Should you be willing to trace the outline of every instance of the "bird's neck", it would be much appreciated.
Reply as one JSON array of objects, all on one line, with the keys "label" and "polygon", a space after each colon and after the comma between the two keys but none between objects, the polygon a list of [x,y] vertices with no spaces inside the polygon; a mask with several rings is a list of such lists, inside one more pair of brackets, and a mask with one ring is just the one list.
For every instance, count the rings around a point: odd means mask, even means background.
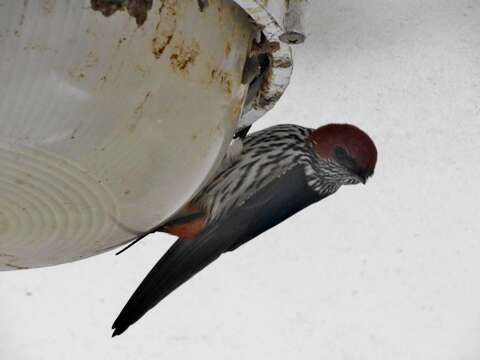
[{"label": "bird's neck", "polygon": [[311,148],[307,148],[305,155],[301,160],[304,167],[307,183],[309,187],[321,196],[327,196],[337,191],[341,185],[338,180],[335,174],[335,164],[331,161],[318,159]]}]

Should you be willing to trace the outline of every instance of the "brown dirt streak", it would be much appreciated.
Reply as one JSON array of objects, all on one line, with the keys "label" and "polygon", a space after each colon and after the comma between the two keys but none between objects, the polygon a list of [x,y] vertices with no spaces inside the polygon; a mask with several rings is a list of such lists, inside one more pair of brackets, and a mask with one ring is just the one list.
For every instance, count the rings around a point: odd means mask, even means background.
[{"label": "brown dirt streak", "polygon": [[91,0],[91,6],[92,10],[101,12],[105,17],[109,17],[118,11],[122,11],[126,10],[130,16],[134,17],[138,26],[140,26],[144,24],[147,18],[148,11],[151,10],[153,4],[153,0],[124,0],[120,1],[116,0]]}]

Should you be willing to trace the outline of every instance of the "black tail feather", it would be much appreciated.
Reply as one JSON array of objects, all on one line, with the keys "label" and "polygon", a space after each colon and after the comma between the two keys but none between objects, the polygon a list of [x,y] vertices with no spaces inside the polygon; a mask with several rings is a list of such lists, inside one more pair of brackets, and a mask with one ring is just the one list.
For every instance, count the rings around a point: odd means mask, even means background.
[{"label": "black tail feather", "polygon": [[138,320],[148,311],[173,291],[210,263],[219,257],[224,250],[224,246],[215,242],[202,241],[202,239],[188,240],[178,239],[157,263],[143,281],[131,297],[115,321],[112,327],[114,331],[112,336],[116,336],[122,334],[127,328]]}]

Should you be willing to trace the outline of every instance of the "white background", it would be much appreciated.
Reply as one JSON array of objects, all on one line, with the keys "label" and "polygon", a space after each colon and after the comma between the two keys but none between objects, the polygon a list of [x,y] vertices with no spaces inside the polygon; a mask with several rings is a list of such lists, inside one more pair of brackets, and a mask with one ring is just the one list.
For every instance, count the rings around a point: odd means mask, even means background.
[{"label": "white background", "polygon": [[459,0],[404,0],[400,1],[312,0],[309,42],[295,49],[295,72],[289,89],[276,107],[258,124],[256,129],[278,123],[294,123],[314,127],[330,122],[351,122],[365,129],[377,143],[379,159],[375,176],[368,184],[342,188],[337,194],[309,208],[231,254],[227,254],[174,293],[120,337],[110,339],[110,325],[136,286],[174,239],[166,235],[155,235],[118,258],[111,253],[71,264],[45,269],[0,273],[0,360],[112,359],[265,359],[394,360],[398,359],[475,360],[480,358],[480,195],[480,2]]}]

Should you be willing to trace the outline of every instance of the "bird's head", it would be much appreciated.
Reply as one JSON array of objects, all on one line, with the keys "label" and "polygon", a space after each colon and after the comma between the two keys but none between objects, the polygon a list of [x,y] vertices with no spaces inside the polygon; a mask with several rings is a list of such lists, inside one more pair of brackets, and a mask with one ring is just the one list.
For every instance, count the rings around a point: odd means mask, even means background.
[{"label": "bird's head", "polygon": [[365,184],[368,178],[373,175],[377,159],[377,151],[374,143],[370,137],[364,132],[355,126],[348,124],[328,124],[317,129],[312,132],[309,139],[315,153],[320,159],[326,161],[330,164],[329,171],[330,175],[343,184],[355,184],[361,182]]}]

